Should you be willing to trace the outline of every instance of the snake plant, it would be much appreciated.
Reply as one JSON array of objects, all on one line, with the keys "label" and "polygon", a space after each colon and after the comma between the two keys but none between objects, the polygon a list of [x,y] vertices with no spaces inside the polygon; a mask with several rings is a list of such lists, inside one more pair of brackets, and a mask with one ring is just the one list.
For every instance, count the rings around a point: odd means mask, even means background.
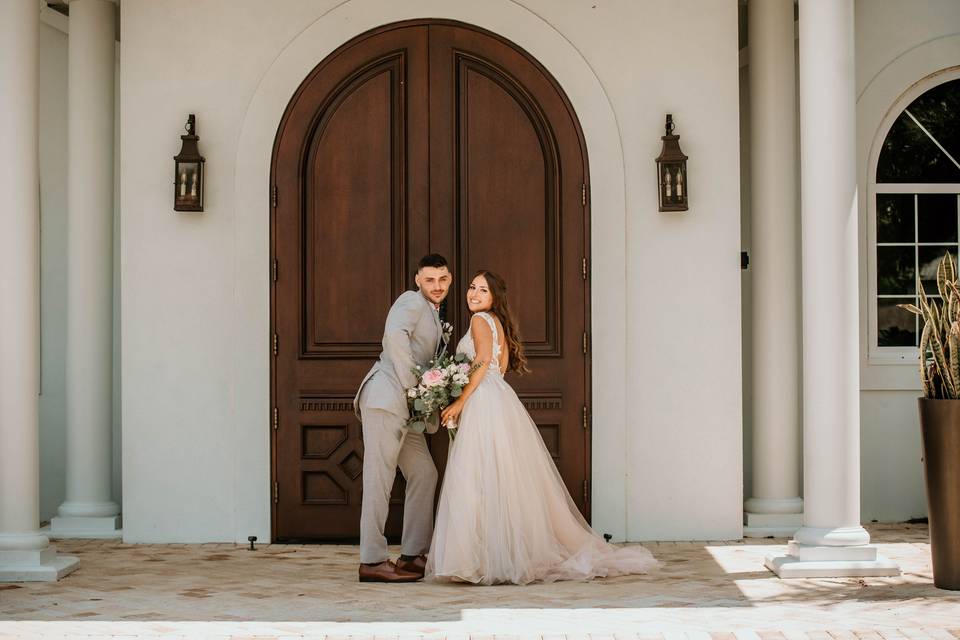
[{"label": "snake plant", "polygon": [[919,346],[919,367],[924,396],[929,399],[960,399],[960,290],[958,286],[956,264],[948,251],[938,266],[936,279],[941,304],[927,296],[918,277],[919,307],[912,304],[901,304],[897,306],[922,317],[923,326]]}]

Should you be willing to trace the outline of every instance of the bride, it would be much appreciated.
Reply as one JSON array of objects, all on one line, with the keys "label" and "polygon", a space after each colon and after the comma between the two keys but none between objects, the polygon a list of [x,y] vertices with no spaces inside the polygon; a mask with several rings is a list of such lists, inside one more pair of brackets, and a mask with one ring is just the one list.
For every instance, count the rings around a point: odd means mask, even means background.
[{"label": "bride", "polygon": [[644,572],[658,564],[649,551],[640,546],[618,547],[608,544],[590,528],[571,499],[535,425],[503,374],[509,370],[521,374],[529,371],[515,323],[508,305],[504,280],[491,271],[480,271],[470,283],[466,301],[473,314],[468,332],[456,348],[474,359],[475,369],[461,396],[441,413],[443,424],[459,424],[456,439],[452,442],[438,507],[437,518],[426,567],[426,579],[490,584],[505,583],[525,584],[536,581],[577,580]]}]

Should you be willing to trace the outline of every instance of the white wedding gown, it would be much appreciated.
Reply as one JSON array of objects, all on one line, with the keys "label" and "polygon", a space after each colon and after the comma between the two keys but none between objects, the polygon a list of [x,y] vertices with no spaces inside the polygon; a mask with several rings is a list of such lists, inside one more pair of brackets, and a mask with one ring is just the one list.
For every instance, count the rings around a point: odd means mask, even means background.
[{"label": "white wedding gown", "polygon": [[[489,370],[462,410],[455,440],[451,443],[426,570],[426,580],[490,584],[505,583],[525,584],[536,581],[578,580],[645,572],[658,564],[649,551],[640,546],[619,547],[606,543],[584,520],[571,498],[532,419],[499,370],[500,345],[496,323],[488,313],[479,313],[493,329],[493,353]],[[456,350],[475,358],[475,346],[469,330],[459,343]]]}]

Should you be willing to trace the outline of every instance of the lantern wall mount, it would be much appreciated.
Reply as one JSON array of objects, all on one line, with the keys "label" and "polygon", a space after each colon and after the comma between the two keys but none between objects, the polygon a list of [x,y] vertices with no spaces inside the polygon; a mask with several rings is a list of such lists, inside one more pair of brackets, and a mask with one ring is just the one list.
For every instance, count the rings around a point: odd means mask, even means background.
[{"label": "lantern wall mount", "polygon": [[666,114],[665,134],[662,138],[663,144],[661,153],[656,159],[658,182],[658,191],[659,211],[684,211],[688,210],[689,183],[686,162],[688,158],[681,150],[678,142],[679,136],[673,134],[674,126],[671,114]]},{"label": "lantern wall mount", "polygon": [[203,212],[203,167],[205,159],[199,152],[197,142],[199,138],[196,134],[196,119],[194,114],[189,114],[188,119],[185,125],[186,135],[181,135],[182,144],[180,152],[175,158],[174,193],[174,211]]}]

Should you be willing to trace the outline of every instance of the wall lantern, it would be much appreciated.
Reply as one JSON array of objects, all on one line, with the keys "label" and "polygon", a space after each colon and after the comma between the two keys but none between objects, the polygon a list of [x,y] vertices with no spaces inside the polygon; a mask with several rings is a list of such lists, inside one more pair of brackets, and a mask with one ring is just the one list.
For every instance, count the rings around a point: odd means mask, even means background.
[{"label": "wall lantern", "polygon": [[174,211],[203,211],[203,165],[205,160],[199,153],[197,143],[198,137],[195,133],[196,118],[194,114],[189,114],[185,128],[187,135],[181,135],[182,146],[179,154],[174,157],[175,163],[175,176]]},{"label": "wall lantern", "polygon": [[672,134],[674,127],[672,115],[667,113],[665,127],[666,135],[662,136],[663,145],[661,153],[656,159],[658,174],[659,211],[688,211],[688,178],[686,161],[688,157],[682,153],[678,141],[680,136]]}]

